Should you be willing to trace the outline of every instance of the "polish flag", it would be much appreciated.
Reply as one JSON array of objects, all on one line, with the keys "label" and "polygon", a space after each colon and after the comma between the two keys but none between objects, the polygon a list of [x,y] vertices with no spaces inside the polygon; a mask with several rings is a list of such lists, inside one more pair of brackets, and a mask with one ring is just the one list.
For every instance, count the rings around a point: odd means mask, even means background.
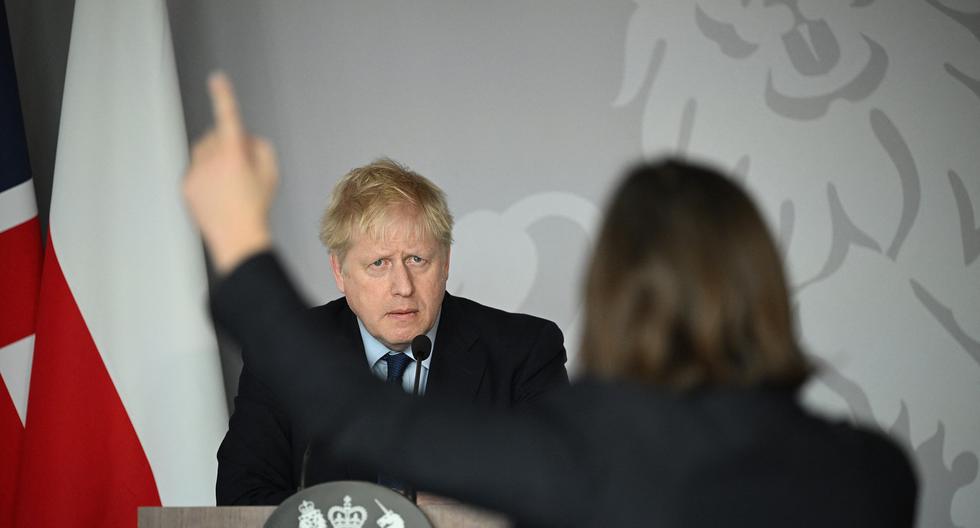
[{"label": "polish flag", "polygon": [[15,518],[18,527],[135,526],[138,506],[214,504],[215,453],[227,424],[227,412],[216,341],[206,313],[206,276],[201,245],[180,198],[179,183],[187,161],[187,145],[166,7],[161,0],[76,0],[75,5],[54,174],[49,230],[38,302],[35,342]]},{"label": "polish flag", "polygon": [[10,43],[5,7],[0,2],[0,526],[12,526],[13,520],[14,496],[17,484],[20,450],[26,413],[29,373],[33,349],[35,305],[40,274],[41,252],[40,233],[33,185],[31,177]]}]

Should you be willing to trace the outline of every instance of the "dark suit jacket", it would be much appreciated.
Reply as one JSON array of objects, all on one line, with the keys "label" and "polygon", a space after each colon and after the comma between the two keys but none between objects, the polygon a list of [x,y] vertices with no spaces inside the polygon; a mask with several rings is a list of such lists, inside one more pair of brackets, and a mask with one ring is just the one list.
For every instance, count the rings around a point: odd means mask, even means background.
[{"label": "dark suit jacket", "polygon": [[[506,313],[447,293],[444,299],[427,382],[427,395],[498,408],[520,407],[538,399],[547,392],[568,383],[562,335],[555,323],[527,315]],[[217,503],[246,505],[277,504],[296,491],[301,478],[304,453],[308,459],[305,480],[307,486],[321,482],[350,479],[375,481],[377,473],[330,454],[329,449],[310,444],[317,437],[296,416],[292,406],[311,403],[284,401],[252,372],[247,363],[241,374],[238,393],[227,433],[218,451]],[[343,297],[309,311],[304,317],[333,338],[335,352],[344,354],[367,370],[364,349],[355,316]],[[314,370],[298,369],[291,376],[316,383],[324,374]],[[322,383],[321,397],[328,397],[331,393],[327,383]]]},{"label": "dark suit jacket", "polygon": [[[302,306],[272,255],[262,254],[242,264],[215,289],[213,300],[214,316],[248,347],[244,360],[282,401],[316,403],[290,406],[317,434],[320,448],[398,478],[411,479],[417,487],[502,511],[524,524],[551,526],[587,526],[863,528],[912,527],[915,515],[916,481],[906,454],[880,433],[818,418],[798,406],[793,390],[772,388],[719,388],[677,393],[649,385],[585,382],[547,394],[538,404],[521,412],[480,409],[443,398],[413,398],[376,380],[346,354],[322,352],[336,347],[333,337],[294,315]],[[321,383],[292,383],[289,373],[301,367],[326,373]]]}]

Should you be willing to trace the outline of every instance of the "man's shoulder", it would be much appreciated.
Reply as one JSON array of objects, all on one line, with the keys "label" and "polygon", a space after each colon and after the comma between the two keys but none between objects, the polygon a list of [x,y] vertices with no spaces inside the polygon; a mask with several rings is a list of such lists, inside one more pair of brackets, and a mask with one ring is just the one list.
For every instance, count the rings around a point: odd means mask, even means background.
[{"label": "man's shoulder", "polygon": [[535,330],[539,331],[543,327],[558,327],[555,323],[545,318],[523,313],[511,312],[485,305],[464,297],[451,295],[447,292],[446,296],[445,307],[458,313],[463,320],[487,330],[494,331],[523,330],[528,331]]},{"label": "man's shoulder", "polygon": [[[441,339],[449,336],[449,343],[479,343],[474,349],[481,349],[493,366],[489,371],[494,374],[502,394],[507,394],[510,406],[534,401],[547,391],[568,384],[568,378],[564,366],[566,359],[563,334],[557,324],[546,319],[522,313],[514,313],[487,306],[465,298],[447,295],[447,300],[444,305],[444,318],[440,322],[440,328],[436,342],[437,350]],[[466,336],[461,341],[458,336]]]}]

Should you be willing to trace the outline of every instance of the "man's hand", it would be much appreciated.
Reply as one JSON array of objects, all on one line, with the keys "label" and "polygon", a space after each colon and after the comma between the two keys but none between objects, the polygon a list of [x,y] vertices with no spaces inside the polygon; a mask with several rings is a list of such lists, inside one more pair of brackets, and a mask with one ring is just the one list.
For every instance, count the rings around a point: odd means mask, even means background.
[{"label": "man's hand", "polygon": [[193,217],[201,231],[218,273],[227,273],[248,257],[271,246],[267,215],[278,179],[278,168],[274,149],[266,140],[250,136],[243,126],[232,86],[225,74],[217,73],[209,78],[209,88],[216,125],[195,143],[192,153],[192,159],[183,183],[183,192]]}]

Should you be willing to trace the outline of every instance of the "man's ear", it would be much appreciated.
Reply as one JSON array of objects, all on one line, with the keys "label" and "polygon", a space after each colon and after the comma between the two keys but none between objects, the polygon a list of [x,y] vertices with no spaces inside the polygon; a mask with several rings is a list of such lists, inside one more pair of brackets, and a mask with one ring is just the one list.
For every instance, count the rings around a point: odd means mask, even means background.
[{"label": "man's ear", "polygon": [[330,263],[333,275],[337,289],[343,294],[345,294],[344,285],[344,280],[342,270],[342,264],[334,252],[330,252]]}]

